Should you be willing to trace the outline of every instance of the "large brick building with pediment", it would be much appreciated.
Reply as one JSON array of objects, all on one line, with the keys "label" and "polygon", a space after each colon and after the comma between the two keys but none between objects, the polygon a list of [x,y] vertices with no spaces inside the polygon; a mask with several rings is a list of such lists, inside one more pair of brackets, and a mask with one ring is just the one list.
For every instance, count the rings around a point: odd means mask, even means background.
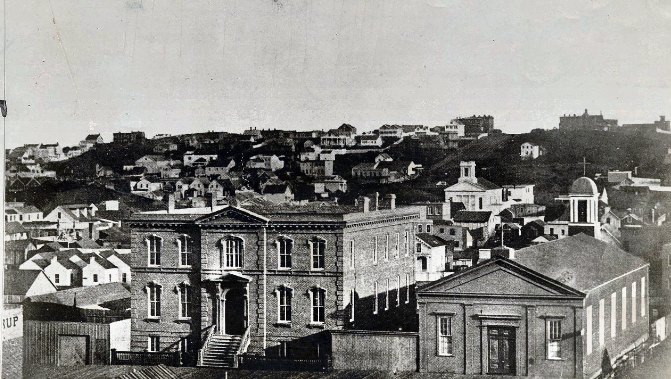
[{"label": "large brick building with pediment", "polygon": [[361,198],[358,207],[324,204],[300,207],[267,205],[242,208],[234,206],[181,209],[170,208],[166,211],[137,213],[129,220],[132,242],[132,309],[131,350],[136,351],[200,351],[199,365],[229,365],[234,357],[216,349],[284,356],[313,356],[329,353],[325,330],[347,329],[417,330],[414,296],[414,225],[423,215],[420,207],[396,207],[393,195],[388,199]]}]

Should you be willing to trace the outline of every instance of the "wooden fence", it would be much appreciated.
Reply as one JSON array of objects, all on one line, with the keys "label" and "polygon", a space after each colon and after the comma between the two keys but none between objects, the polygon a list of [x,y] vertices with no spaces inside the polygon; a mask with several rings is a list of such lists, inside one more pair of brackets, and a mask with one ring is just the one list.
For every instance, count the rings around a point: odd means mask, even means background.
[{"label": "wooden fence", "polygon": [[331,334],[333,369],[338,370],[364,370],[401,371],[418,371],[418,355],[419,333],[352,330],[332,330]]},{"label": "wooden fence", "polygon": [[238,358],[238,368],[244,369],[267,370],[285,370],[308,371],[328,371],[332,369],[332,362],[329,355],[325,355],[319,358],[311,359],[302,359],[283,357],[264,356],[248,354],[241,354],[237,356]]},{"label": "wooden fence", "polygon": [[111,349],[111,365],[157,365],[162,364],[170,366],[180,366],[182,361],[181,352],[144,352],[118,351],[115,349]]}]

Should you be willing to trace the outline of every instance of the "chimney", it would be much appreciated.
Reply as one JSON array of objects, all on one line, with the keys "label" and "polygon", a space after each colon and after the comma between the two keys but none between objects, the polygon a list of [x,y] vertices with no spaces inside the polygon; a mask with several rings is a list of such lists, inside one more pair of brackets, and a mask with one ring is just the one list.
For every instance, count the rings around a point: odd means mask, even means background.
[{"label": "chimney", "polygon": [[95,260],[95,258],[96,257],[92,256],[90,258],[89,264],[94,264]]},{"label": "chimney", "polygon": [[51,262],[52,264],[57,262],[57,256],[53,256],[51,260]]},{"label": "chimney", "polygon": [[635,166],[634,169],[634,175],[636,176],[638,175],[637,170],[638,172],[638,166]]},{"label": "chimney", "polygon": [[386,196],[389,200],[389,209],[394,210],[395,210],[396,206],[396,195],[394,194],[389,194]]},{"label": "chimney", "polygon": [[380,210],[380,197],[379,192],[375,192],[374,194],[374,198],[375,202],[374,205],[374,209],[375,211]]},{"label": "chimney", "polygon": [[370,211],[370,198],[365,196],[359,196],[356,200],[355,204],[356,204],[358,211],[365,213],[369,213]]},{"label": "chimney", "polygon": [[171,194],[168,195],[168,213],[174,213],[175,207],[175,195],[171,193]]},{"label": "chimney", "polygon": [[655,210],[653,207],[651,210],[651,221],[653,225],[655,222]]}]

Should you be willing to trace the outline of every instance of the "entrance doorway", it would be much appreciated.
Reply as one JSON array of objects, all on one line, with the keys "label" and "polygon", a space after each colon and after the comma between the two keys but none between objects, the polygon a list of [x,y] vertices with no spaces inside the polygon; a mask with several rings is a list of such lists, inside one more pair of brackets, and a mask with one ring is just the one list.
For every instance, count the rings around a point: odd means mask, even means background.
[{"label": "entrance doorway", "polygon": [[247,304],[246,287],[238,285],[227,288],[221,289],[220,293],[213,298],[213,322],[216,326],[216,330],[217,334],[242,335],[247,327]]},{"label": "entrance doorway", "polygon": [[488,327],[488,336],[489,348],[488,363],[488,374],[509,375],[516,375],[516,353],[515,348],[516,344],[515,333],[515,329],[510,327]]}]

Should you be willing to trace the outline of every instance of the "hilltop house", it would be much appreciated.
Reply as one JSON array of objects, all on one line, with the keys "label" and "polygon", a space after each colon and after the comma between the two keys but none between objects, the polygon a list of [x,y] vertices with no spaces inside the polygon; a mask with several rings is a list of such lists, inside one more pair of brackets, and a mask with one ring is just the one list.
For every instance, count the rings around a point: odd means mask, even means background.
[{"label": "hilltop house", "polygon": [[365,162],[358,164],[352,168],[352,177],[362,181],[370,181],[382,183],[397,182],[401,182],[417,176],[422,166],[411,161],[395,161],[382,160],[374,162]]},{"label": "hilltop house", "polygon": [[210,164],[205,167],[205,175],[209,177],[212,176],[217,176],[224,175],[228,174],[231,169],[237,165],[233,159],[219,160],[220,159],[210,162]]},{"label": "hilltop house", "polygon": [[261,193],[266,201],[277,204],[293,201],[294,197],[294,193],[290,185],[286,184],[267,184],[261,187]]},{"label": "hilltop house", "polygon": [[381,147],[383,143],[381,136],[377,135],[362,135],[357,137],[358,141],[358,144],[363,147]]},{"label": "hilltop house", "polygon": [[323,147],[347,147],[352,146],[356,144],[355,138],[357,130],[355,127],[348,124],[343,124],[336,129],[331,129],[325,134],[320,137],[320,145]]},{"label": "hilltop house", "polygon": [[210,162],[216,160],[219,156],[216,154],[203,153],[196,151],[189,151],[184,154],[183,158],[183,162],[184,166],[206,166]]},{"label": "hilltop house", "polygon": [[545,149],[541,146],[530,142],[526,142],[521,145],[520,151],[520,155],[522,159],[535,159],[545,154]]},{"label": "hilltop house", "polygon": [[25,222],[38,221],[42,220],[43,216],[43,212],[34,206],[30,205],[27,206],[23,203],[5,203],[5,222],[17,222],[21,223]]},{"label": "hilltop house", "polygon": [[135,161],[135,167],[144,167],[147,174],[153,174],[161,172],[165,168],[171,167],[180,162],[168,159],[161,155],[145,155]]},{"label": "hilltop house", "polygon": [[268,170],[273,172],[284,168],[285,164],[284,160],[276,155],[255,155],[250,158],[246,163],[246,167],[250,169],[259,169]]},{"label": "hilltop house", "polygon": [[83,151],[87,151],[94,147],[98,144],[101,144],[105,142],[100,134],[88,134],[85,139],[79,142],[79,148]]}]

